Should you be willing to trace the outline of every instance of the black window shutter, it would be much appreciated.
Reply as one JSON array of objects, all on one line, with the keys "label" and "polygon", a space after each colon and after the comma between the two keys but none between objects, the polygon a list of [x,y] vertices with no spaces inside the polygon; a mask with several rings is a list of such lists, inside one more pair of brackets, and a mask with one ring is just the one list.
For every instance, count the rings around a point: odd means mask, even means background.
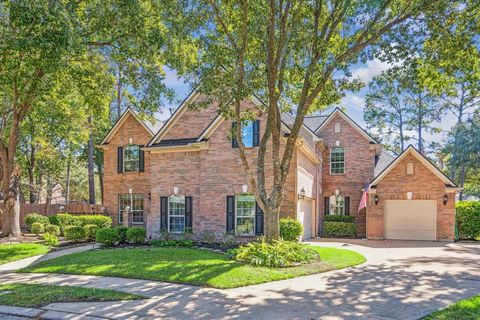
[{"label": "black window shutter", "polygon": [[[140,150],[139,155],[139,172],[144,172],[145,168],[145,154],[143,150]],[[141,148],[144,146],[138,146]]]},{"label": "black window shutter", "polygon": [[345,207],[345,215],[350,215],[350,197],[345,197],[344,203]]},{"label": "black window shutter", "polygon": [[168,230],[168,197],[161,197],[160,200],[160,218],[161,230],[164,231]]},{"label": "black window shutter", "polygon": [[261,208],[256,203],[255,218],[255,234],[258,235],[263,235],[264,231],[264,214]]},{"label": "black window shutter", "polygon": [[253,146],[259,146],[260,140],[260,120],[257,120],[253,122]]},{"label": "black window shutter", "polygon": [[120,145],[117,149],[117,173],[122,173],[123,171],[123,147],[121,146]]},{"label": "black window shutter", "polygon": [[228,233],[232,233],[234,232],[235,224],[235,196],[227,196],[226,213],[226,232]]},{"label": "black window shutter", "polygon": [[231,139],[232,144],[232,148],[238,148],[238,143],[236,137],[236,122],[232,122],[232,141]]},{"label": "black window shutter", "polygon": [[324,215],[328,215],[329,213],[329,197],[324,197]]},{"label": "black window shutter", "polygon": [[190,196],[186,196],[185,199],[185,226],[186,230],[188,227],[191,231],[192,227],[192,202],[193,198]]}]

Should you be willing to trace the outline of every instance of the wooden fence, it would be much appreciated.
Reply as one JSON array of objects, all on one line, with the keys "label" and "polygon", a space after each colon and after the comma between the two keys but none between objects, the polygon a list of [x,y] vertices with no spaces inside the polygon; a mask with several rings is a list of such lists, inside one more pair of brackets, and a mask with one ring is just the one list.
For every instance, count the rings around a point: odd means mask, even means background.
[{"label": "wooden fence", "polygon": [[[25,216],[30,213],[36,213],[47,216],[55,215],[61,211],[66,213],[82,215],[83,214],[106,214],[106,212],[102,212],[103,205],[95,204],[97,205],[85,204],[76,204],[60,205],[56,204],[52,205],[40,204],[33,204],[22,203],[20,206],[20,217],[21,227],[24,228],[26,227],[25,220]],[[62,210],[59,208],[62,207]]]}]

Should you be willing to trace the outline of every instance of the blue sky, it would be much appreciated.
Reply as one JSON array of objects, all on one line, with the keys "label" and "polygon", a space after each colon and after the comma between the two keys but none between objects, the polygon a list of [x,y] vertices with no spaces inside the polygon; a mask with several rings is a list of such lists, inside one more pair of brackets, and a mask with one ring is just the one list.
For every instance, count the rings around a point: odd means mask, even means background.
[{"label": "blue sky", "polygon": [[[165,82],[168,87],[174,90],[176,97],[174,102],[165,106],[157,116],[161,120],[166,120],[170,115],[169,108],[175,110],[183,99],[187,96],[191,89],[183,80],[178,78],[174,70],[166,68],[165,70],[166,74]],[[363,118],[363,110],[365,102],[365,94],[367,90],[364,87],[359,93],[349,93],[342,101],[342,107],[345,107],[349,116],[362,126],[366,127]],[[358,77],[368,84],[368,83],[372,78],[390,67],[388,64],[376,59],[373,59],[364,64],[357,64],[352,70],[353,77]],[[446,131],[452,127],[454,120],[451,114],[448,114],[443,117],[441,122],[436,124],[439,127]],[[445,137],[441,134],[431,135],[425,134],[426,140],[429,141],[442,142]],[[414,136],[414,133],[409,134]]]}]

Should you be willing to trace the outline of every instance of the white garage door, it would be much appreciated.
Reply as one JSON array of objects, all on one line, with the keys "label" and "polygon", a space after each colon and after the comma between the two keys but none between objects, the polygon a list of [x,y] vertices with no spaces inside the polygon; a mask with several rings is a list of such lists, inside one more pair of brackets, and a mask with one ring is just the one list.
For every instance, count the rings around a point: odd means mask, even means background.
[{"label": "white garage door", "polygon": [[311,238],[312,237],[313,219],[313,202],[314,201],[305,199],[299,201],[299,208],[297,216],[297,218],[302,224],[304,229],[304,233],[302,237],[302,240]]},{"label": "white garage door", "polygon": [[384,204],[384,223],[385,239],[420,240],[436,240],[436,202],[433,200],[386,200]]}]

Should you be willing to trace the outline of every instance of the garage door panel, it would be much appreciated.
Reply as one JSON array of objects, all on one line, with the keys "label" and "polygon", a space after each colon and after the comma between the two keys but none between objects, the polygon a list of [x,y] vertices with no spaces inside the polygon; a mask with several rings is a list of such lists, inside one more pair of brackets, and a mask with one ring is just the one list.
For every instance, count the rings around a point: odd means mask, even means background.
[{"label": "garage door panel", "polygon": [[302,240],[311,238],[312,236],[313,213],[313,205],[311,200],[304,199],[299,201],[299,208],[297,216],[297,218],[301,223],[302,224],[304,229],[304,233],[302,236]]},{"label": "garage door panel", "polygon": [[418,240],[435,240],[436,236],[436,202],[433,200],[386,200],[384,206],[384,223],[385,239]]}]

